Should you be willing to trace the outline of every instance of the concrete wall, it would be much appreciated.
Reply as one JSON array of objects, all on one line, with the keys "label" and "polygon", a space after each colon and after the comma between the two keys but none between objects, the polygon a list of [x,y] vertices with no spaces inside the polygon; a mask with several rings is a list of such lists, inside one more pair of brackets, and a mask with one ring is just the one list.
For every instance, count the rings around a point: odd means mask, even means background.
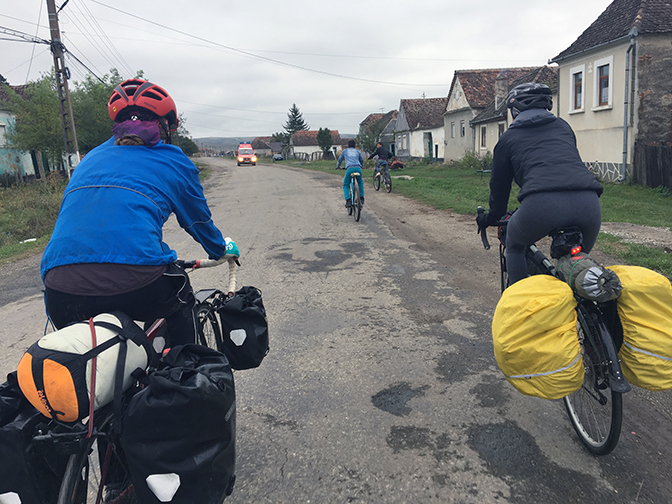
[{"label": "concrete wall", "polygon": [[5,111],[0,110],[0,175],[5,173],[16,176],[35,175],[35,171],[31,157],[29,153],[24,153],[15,149],[10,149],[7,143],[5,135],[6,131],[14,124],[14,119]]},{"label": "concrete wall", "polygon": [[[444,158],[446,162],[461,159],[466,151],[473,151],[474,147],[474,142],[473,131],[469,124],[475,115],[471,108],[463,108],[446,112],[444,116]],[[452,124],[455,123],[455,137],[452,136]],[[464,134],[462,136],[461,125],[464,121]]]}]

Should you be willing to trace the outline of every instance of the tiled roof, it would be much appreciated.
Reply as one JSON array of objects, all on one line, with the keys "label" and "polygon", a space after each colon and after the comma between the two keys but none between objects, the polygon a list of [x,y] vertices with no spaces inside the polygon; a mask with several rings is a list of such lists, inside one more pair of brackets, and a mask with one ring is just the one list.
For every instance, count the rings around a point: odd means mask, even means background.
[{"label": "tiled roof", "polygon": [[494,94],[495,84],[495,79],[499,74],[504,73],[508,75],[510,81],[514,80],[534,70],[534,67],[522,67],[520,68],[482,69],[478,70],[460,70],[456,71],[448,96],[452,96],[453,90],[455,83],[459,80],[460,85],[471,108],[477,109],[484,108],[492,98]]},{"label": "tiled roof", "polygon": [[574,43],[550,61],[557,62],[568,57],[617,40],[626,37],[633,28],[637,28],[639,34],[656,33],[667,33],[672,32],[672,0],[614,0],[596,20],[580,35]]},{"label": "tiled roof", "polygon": [[[9,85],[9,88],[21,96],[25,97],[25,92],[28,86],[29,85],[19,85],[15,86]],[[0,102],[8,101],[8,95],[4,86],[0,86]]]},{"label": "tiled roof", "polygon": [[369,126],[376,123],[382,119],[384,114],[380,113],[372,113],[374,114],[369,114],[360,124],[360,126]]},{"label": "tiled roof", "polygon": [[251,143],[252,147],[256,150],[263,149],[267,149],[271,148],[270,144],[273,140],[272,141],[272,137],[256,137]]},{"label": "tiled roof", "polygon": [[431,129],[443,126],[443,114],[445,111],[447,103],[447,97],[442,98],[408,99],[401,99],[400,108],[403,108],[406,120],[410,130],[414,130]]},{"label": "tiled roof", "polygon": [[[558,69],[554,67],[543,66],[534,69],[512,81],[509,80],[508,91],[519,85],[531,82],[545,84],[549,86],[554,94],[558,91]],[[471,122],[474,124],[491,121],[505,117],[506,109],[506,105],[505,100],[502,100],[498,107],[495,107],[496,103],[494,91],[491,96],[491,100],[486,106]]]},{"label": "tiled roof", "polygon": [[[292,135],[291,140],[292,145],[297,146],[318,146],[317,138],[318,130],[313,130],[311,131],[301,131],[297,132]],[[341,143],[340,135],[338,130],[331,130],[332,141],[334,145],[340,145]]]}]

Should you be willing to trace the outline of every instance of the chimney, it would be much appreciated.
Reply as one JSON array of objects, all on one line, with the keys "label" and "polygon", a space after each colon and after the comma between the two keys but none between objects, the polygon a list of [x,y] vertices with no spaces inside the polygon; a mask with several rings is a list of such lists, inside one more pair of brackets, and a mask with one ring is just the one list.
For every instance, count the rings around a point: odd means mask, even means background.
[{"label": "chimney", "polygon": [[500,105],[504,102],[508,93],[508,77],[504,71],[496,77],[495,82],[495,109],[499,109]]}]

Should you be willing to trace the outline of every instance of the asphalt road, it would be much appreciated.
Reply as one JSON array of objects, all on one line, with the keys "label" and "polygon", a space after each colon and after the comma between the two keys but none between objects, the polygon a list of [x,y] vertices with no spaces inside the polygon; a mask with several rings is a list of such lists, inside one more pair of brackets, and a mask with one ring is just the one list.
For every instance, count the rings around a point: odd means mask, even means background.
[{"label": "asphalt road", "polygon": [[[561,403],[521,396],[504,380],[493,358],[490,322],[498,298],[497,253],[483,251],[472,220],[429,209],[394,194],[376,193],[368,183],[362,219],[358,224],[344,210],[340,176],[272,165],[238,166],[228,160],[210,159],[215,171],[204,185],[216,224],[238,243],[242,255],[238,281],[261,288],[270,321],[271,351],[259,369],[236,372],[238,437],[237,482],[230,503],[428,503],[672,503],[672,449],[670,392],[653,394],[637,389],[625,396],[625,415],[621,442],[613,454],[598,459],[586,453],[573,431]],[[0,269],[0,372],[13,370],[23,351],[41,335],[45,327],[38,272],[39,256]],[[184,259],[204,256],[199,246],[171,220],[165,227],[165,239]],[[191,280],[196,288],[225,286],[226,268],[195,271]]]}]

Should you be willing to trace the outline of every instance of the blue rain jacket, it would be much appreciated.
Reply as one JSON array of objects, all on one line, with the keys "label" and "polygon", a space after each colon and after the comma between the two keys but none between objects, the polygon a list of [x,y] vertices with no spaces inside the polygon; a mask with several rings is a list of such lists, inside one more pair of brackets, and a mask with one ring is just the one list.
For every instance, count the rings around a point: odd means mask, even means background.
[{"label": "blue rain jacket", "polygon": [[198,169],[178,147],[159,142],[155,147],[137,146],[115,146],[113,138],[89,152],[75,169],[65,192],[54,231],[42,257],[41,268],[42,280],[49,270],[57,266],[85,263],[105,263],[143,265],[164,265],[174,261],[178,256],[163,240],[162,227],[173,212],[176,216],[178,223],[201,245],[212,260],[222,257],[226,251],[224,238],[213,222],[198,176]]}]

